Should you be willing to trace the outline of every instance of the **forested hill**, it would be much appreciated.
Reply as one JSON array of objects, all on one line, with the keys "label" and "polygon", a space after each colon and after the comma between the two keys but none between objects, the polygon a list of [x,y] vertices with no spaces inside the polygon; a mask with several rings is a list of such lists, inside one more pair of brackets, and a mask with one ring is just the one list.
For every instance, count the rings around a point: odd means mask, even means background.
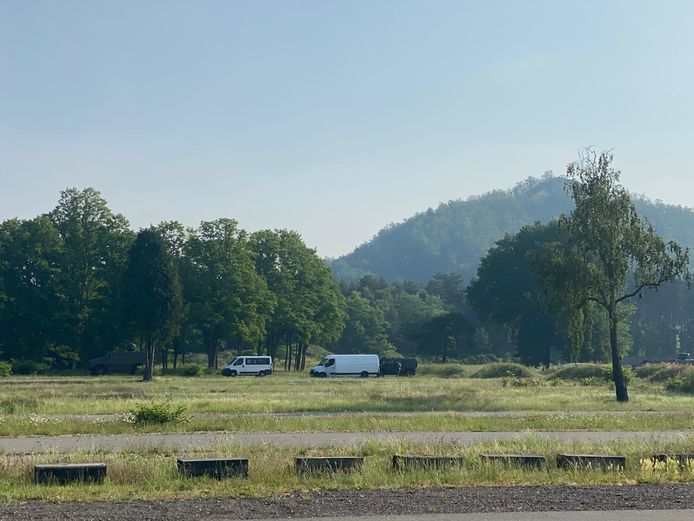
[{"label": "forested hill", "polygon": [[[493,243],[508,233],[515,233],[523,226],[537,221],[545,222],[571,210],[573,204],[565,186],[566,178],[546,176],[540,179],[529,178],[509,190],[498,190],[463,200],[455,200],[418,214],[398,224],[392,224],[383,229],[370,241],[358,247],[351,253],[332,261],[333,272],[339,280],[354,280],[367,273],[382,277],[388,280],[412,280],[424,282],[437,273],[457,272],[467,281],[474,276],[480,259]],[[685,246],[694,247],[694,210],[651,201],[641,196],[634,199],[637,208],[666,240],[673,239]]]}]

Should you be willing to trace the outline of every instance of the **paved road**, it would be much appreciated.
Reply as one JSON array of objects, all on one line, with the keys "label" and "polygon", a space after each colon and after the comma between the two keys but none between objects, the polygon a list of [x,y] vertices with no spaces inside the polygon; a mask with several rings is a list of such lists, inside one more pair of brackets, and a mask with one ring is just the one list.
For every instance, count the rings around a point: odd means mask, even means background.
[{"label": "paved road", "polygon": [[[391,440],[400,439],[422,443],[454,443],[465,445],[481,442],[489,442],[521,439],[528,436],[529,432],[319,432],[297,433],[251,433],[201,432],[197,433],[92,435],[74,435],[47,437],[41,436],[0,438],[0,452],[13,453],[88,451],[120,451],[126,449],[138,449],[155,448],[177,450],[213,448],[221,444],[233,444],[244,446],[265,444],[297,448],[358,446],[371,439]],[[601,443],[622,440],[661,442],[694,438],[694,430],[682,431],[640,432],[589,432],[585,431],[533,432],[533,436],[566,442],[576,441]]]}]

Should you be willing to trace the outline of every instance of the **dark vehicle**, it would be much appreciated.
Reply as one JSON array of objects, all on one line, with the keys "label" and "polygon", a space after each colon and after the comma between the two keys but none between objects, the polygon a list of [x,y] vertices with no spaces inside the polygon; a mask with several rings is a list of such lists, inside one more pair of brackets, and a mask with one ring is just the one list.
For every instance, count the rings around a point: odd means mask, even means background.
[{"label": "dark vehicle", "polygon": [[413,376],[415,375],[417,366],[418,364],[416,359],[412,358],[382,358],[380,365],[380,370],[382,375]]},{"label": "dark vehicle", "polygon": [[93,375],[103,375],[109,373],[124,373],[133,374],[137,370],[138,366],[144,365],[146,361],[146,353],[142,351],[110,351],[103,357],[96,358],[89,360],[89,369]]}]

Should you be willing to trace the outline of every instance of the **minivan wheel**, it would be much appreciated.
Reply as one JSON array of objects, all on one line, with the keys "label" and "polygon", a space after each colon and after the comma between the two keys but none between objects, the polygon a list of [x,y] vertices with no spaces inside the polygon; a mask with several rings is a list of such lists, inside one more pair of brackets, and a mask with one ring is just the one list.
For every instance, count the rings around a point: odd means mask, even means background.
[{"label": "minivan wheel", "polygon": [[229,374],[229,376],[234,377],[236,377],[238,374],[236,370],[231,370]]},{"label": "minivan wheel", "polygon": [[366,371],[362,371],[360,375],[361,378],[367,378],[369,377],[369,373]]}]

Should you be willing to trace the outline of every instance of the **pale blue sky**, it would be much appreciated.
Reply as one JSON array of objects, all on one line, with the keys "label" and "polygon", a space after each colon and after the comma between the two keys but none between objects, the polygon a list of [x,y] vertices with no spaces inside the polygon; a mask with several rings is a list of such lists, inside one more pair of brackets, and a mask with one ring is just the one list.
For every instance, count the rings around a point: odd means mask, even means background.
[{"label": "pale blue sky", "polygon": [[234,217],[247,229],[288,227],[298,230],[324,256],[338,256],[367,240],[383,226],[441,202],[510,186],[526,177],[552,170],[560,174],[582,145],[613,148],[627,188],[672,203],[694,206],[694,173],[690,156],[694,142],[694,1],[355,1],[145,1],[0,0],[0,219],[30,217],[53,208],[62,188],[94,186],[135,228],[173,218],[192,226],[204,219]]}]

